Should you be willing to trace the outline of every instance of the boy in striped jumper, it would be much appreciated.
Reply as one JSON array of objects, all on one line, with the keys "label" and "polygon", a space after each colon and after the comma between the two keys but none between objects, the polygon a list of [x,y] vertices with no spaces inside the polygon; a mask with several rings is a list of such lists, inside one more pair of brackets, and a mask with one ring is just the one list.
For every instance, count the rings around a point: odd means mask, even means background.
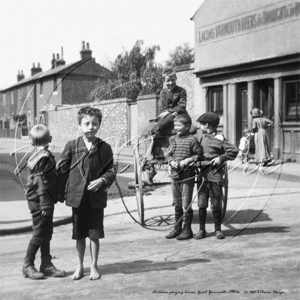
[{"label": "boy in striped jumper", "polygon": [[[193,233],[191,227],[193,216],[193,210],[191,206],[195,177],[195,166],[193,166],[198,157],[200,149],[200,144],[196,137],[190,134],[189,130],[191,126],[191,118],[186,114],[182,114],[175,117],[174,122],[174,128],[176,132],[176,136],[172,137],[170,141],[171,145],[171,155],[168,159],[170,168],[171,185],[173,200],[173,204],[175,211],[175,228],[165,237],[168,239],[175,238],[178,240],[185,240],[193,237]],[[184,226],[182,226],[184,220]]]}]

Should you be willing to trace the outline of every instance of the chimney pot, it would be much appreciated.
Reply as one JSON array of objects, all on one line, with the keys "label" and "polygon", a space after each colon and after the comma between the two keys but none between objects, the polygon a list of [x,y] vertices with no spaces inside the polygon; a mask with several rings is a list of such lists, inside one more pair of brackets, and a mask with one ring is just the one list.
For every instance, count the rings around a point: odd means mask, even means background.
[{"label": "chimney pot", "polygon": [[83,48],[80,52],[81,56],[81,59],[86,61],[91,59],[92,57],[92,52],[89,48],[89,43],[86,43],[86,50],[85,48],[84,41],[83,44]]},{"label": "chimney pot", "polygon": [[60,58],[58,52],[57,55],[57,60],[61,59]]},{"label": "chimney pot", "polygon": [[41,72],[42,72],[42,68],[41,68],[39,63],[38,62],[37,67],[35,67],[35,63],[33,63],[33,67],[31,69],[31,76],[33,76],[38,73]]},{"label": "chimney pot", "polygon": [[56,62],[55,55],[53,52],[53,56],[51,62],[51,67],[53,70],[56,66]]},{"label": "chimney pot", "polygon": [[21,74],[20,70],[18,70],[17,79],[18,82],[24,79],[25,77],[23,73],[23,70]]}]

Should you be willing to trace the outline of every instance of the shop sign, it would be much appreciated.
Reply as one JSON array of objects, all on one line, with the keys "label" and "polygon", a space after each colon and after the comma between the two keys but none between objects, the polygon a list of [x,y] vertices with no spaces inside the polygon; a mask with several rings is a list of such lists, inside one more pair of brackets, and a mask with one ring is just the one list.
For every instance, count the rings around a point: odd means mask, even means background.
[{"label": "shop sign", "polygon": [[249,14],[244,14],[243,16],[235,18],[225,22],[220,22],[213,26],[208,27],[204,28],[199,28],[196,34],[196,40],[198,45],[202,45],[204,43],[210,42],[240,34],[248,31],[261,29],[262,27],[276,25],[281,22],[285,22],[285,21],[300,17],[300,2],[293,2],[293,3],[277,7],[260,9]]}]

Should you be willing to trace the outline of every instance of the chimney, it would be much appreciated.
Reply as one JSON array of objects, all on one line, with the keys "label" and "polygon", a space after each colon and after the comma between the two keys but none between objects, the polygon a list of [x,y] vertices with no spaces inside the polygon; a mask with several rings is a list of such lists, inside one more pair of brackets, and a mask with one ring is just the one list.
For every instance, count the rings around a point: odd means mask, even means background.
[{"label": "chimney", "polygon": [[25,78],[25,74],[24,76],[23,71],[19,71],[18,69],[17,80],[18,82],[24,79]]},{"label": "chimney", "polygon": [[61,59],[59,58],[59,54],[57,54],[56,66],[58,67],[64,65],[65,65],[65,61],[63,59],[63,47],[61,47]]},{"label": "chimney", "polygon": [[53,54],[53,57],[51,61],[51,67],[53,70],[56,66],[56,63],[55,54]]},{"label": "chimney", "polygon": [[82,50],[80,52],[81,56],[81,60],[86,60],[84,61],[91,59],[92,57],[92,52],[89,48],[89,43],[86,44],[86,49],[85,47],[85,43],[83,40],[82,45]]},{"label": "chimney", "polygon": [[33,67],[31,69],[31,76],[33,76],[38,73],[42,72],[42,68],[40,67],[40,63],[38,63],[37,67],[35,67],[35,63],[33,63]]}]

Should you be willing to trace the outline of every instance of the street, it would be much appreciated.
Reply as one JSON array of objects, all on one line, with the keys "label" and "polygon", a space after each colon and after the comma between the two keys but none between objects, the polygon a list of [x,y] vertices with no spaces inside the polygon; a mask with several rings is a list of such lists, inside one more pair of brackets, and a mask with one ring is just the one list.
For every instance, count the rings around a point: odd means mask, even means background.
[{"label": "street", "polygon": [[[192,239],[187,241],[168,240],[164,237],[171,229],[174,221],[169,185],[148,189],[145,196],[145,209],[146,228],[139,226],[127,213],[118,194],[118,190],[113,187],[106,211],[105,226],[105,239],[101,240],[99,263],[101,279],[97,281],[90,281],[88,276],[90,258],[87,246],[85,260],[85,276],[79,281],[71,280],[70,275],[74,272],[76,264],[75,241],[71,240],[71,224],[55,227],[51,246],[54,265],[67,271],[67,278],[50,278],[40,281],[29,280],[22,277],[21,270],[26,248],[31,236],[31,232],[15,235],[1,236],[1,299],[160,299],[281,299],[297,299],[299,295],[299,204],[300,187],[294,176],[282,176],[281,171],[268,177],[255,173],[250,176],[243,176],[240,168],[229,174],[229,197],[227,211],[222,227],[226,237],[223,241],[214,238],[212,214],[208,212],[207,229],[209,236],[201,241]],[[123,199],[134,218],[138,218],[134,193],[126,188],[127,183],[133,175],[132,167],[116,177],[121,187]],[[195,199],[193,205],[194,210],[193,231],[197,233],[198,227],[197,203]],[[131,161],[129,156],[121,156],[120,164],[121,168]],[[39,256],[35,265],[39,268]],[[17,181],[10,179],[10,184]],[[10,201],[16,200],[11,196]]]}]

